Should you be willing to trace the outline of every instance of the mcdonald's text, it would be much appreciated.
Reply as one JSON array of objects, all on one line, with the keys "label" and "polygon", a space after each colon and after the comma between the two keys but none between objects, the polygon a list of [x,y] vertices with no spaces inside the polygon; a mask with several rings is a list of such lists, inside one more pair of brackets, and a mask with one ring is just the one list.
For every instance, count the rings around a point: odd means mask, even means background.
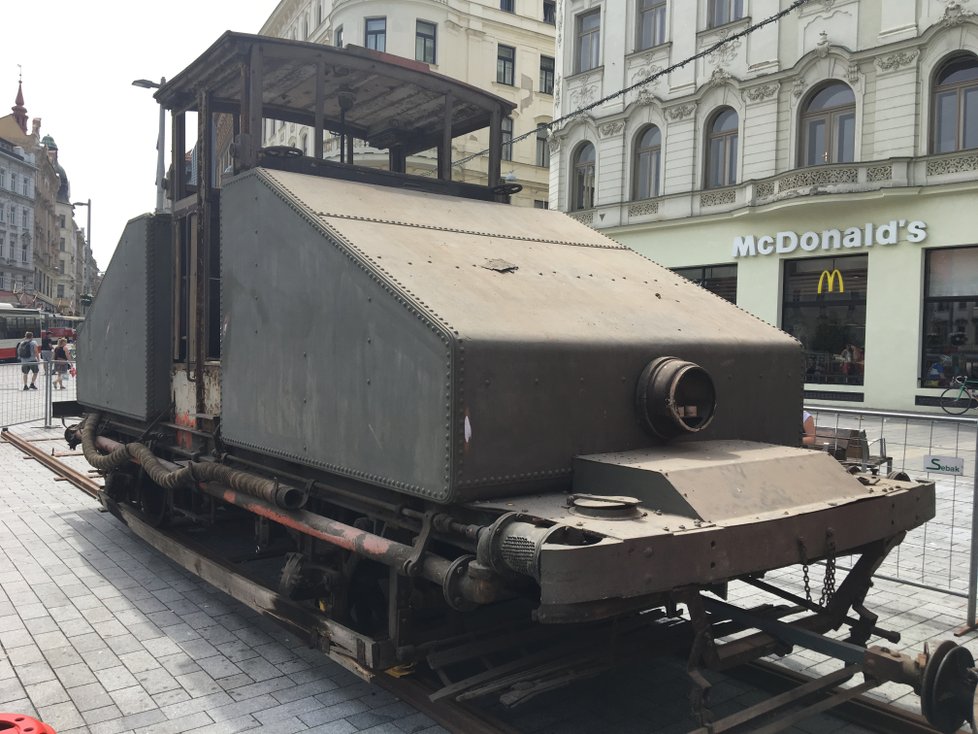
[{"label": "mcdonald's text", "polygon": [[759,255],[790,254],[799,249],[805,252],[815,252],[821,250],[832,250],[894,245],[903,240],[909,243],[921,243],[927,238],[927,223],[917,220],[909,221],[901,219],[878,225],[867,223],[861,227],[851,227],[844,229],[830,229],[819,232],[807,231],[800,234],[793,231],[782,231],[775,234],[757,237],[750,235],[735,237],[733,243],[733,257],[751,257]]}]

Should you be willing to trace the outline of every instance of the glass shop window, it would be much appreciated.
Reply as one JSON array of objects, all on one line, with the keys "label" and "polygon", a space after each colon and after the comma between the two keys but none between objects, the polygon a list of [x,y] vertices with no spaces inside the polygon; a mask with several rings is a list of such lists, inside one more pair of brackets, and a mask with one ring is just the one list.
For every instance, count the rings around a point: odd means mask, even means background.
[{"label": "glass shop window", "polygon": [[846,385],[863,385],[865,351],[867,254],[851,256],[786,260],[784,266],[782,329],[802,342],[805,358],[806,383]]},{"label": "glass shop window", "polygon": [[978,379],[978,247],[964,247],[926,250],[922,340],[921,385],[927,387],[944,387],[959,375]]},{"label": "glass shop window", "polygon": [[673,272],[682,276],[730,302],[736,304],[737,278],[737,264],[723,264],[705,266],[676,268],[672,268]]}]

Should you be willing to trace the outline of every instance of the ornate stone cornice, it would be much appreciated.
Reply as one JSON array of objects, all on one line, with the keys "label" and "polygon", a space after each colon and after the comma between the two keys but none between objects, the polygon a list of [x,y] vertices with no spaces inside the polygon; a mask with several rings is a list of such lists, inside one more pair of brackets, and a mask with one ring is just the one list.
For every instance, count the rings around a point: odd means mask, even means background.
[{"label": "ornate stone cornice", "polygon": [[919,55],[919,50],[910,50],[906,51],[902,51],[890,54],[886,56],[876,58],[875,63],[881,72],[891,71],[899,69],[900,67],[909,65],[915,62]]},{"label": "ornate stone cornice", "polygon": [[615,136],[621,133],[625,125],[624,121],[618,120],[603,124],[599,128],[599,134],[601,138],[607,138]]},{"label": "ornate stone cornice", "polygon": [[948,3],[940,22],[945,27],[951,27],[959,25],[970,19],[974,19],[976,14],[971,11],[964,10],[962,5],[969,0],[944,0]]}]

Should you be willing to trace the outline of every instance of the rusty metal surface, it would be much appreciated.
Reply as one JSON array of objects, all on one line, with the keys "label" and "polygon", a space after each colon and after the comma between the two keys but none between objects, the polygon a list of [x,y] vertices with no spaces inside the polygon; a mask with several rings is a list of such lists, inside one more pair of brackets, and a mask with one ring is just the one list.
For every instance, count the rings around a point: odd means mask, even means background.
[{"label": "rusty metal surface", "polygon": [[794,514],[879,494],[882,488],[864,486],[828,454],[791,447],[738,441],[704,441],[626,452],[576,457],[574,467],[573,492],[612,493],[637,497],[649,511],[677,515],[709,523],[753,522],[789,511]]},{"label": "rusty metal surface", "polygon": [[[444,503],[501,496],[568,484],[574,455],[646,447],[660,442],[643,430],[636,417],[634,390],[648,362],[666,354],[696,363],[714,377],[717,408],[715,419],[696,438],[738,438],[790,444],[798,440],[801,393],[798,341],[561,214],[260,170],[238,176],[222,189],[223,282],[223,435],[229,442]],[[782,397],[759,415],[745,383],[757,384]],[[481,266],[500,258],[519,266],[515,272],[498,272]],[[282,329],[285,324],[303,325],[299,335]],[[420,224],[429,212],[432,226]]]},{"label": "rusty metal surface", "polygon": [[63,477],[73,485],[92,497],[96,497],[101,489],[101,485],[88,476],[73,469],[58,459],[57,455],[49,454],[25,439],[5,429],[0,433],[0,437],[34,458],[51,470]]}]

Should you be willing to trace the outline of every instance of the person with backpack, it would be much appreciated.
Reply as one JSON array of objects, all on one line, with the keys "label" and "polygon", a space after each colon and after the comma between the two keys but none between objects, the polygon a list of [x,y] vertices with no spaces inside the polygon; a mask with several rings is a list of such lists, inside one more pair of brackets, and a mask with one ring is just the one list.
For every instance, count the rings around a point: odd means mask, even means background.
[{"label": "person with backpack", "polygon": [[[17,355],[21,363],[21,369],[23,376],[24,390],[37,389],[36,382],[39,370],[38,366],[39,348],[38,344],[33,339],[33,333],[29,331],[25,333],[24,340],[17,344]],[[28,384],[28,374],[31,374],[30,384]]]}]

